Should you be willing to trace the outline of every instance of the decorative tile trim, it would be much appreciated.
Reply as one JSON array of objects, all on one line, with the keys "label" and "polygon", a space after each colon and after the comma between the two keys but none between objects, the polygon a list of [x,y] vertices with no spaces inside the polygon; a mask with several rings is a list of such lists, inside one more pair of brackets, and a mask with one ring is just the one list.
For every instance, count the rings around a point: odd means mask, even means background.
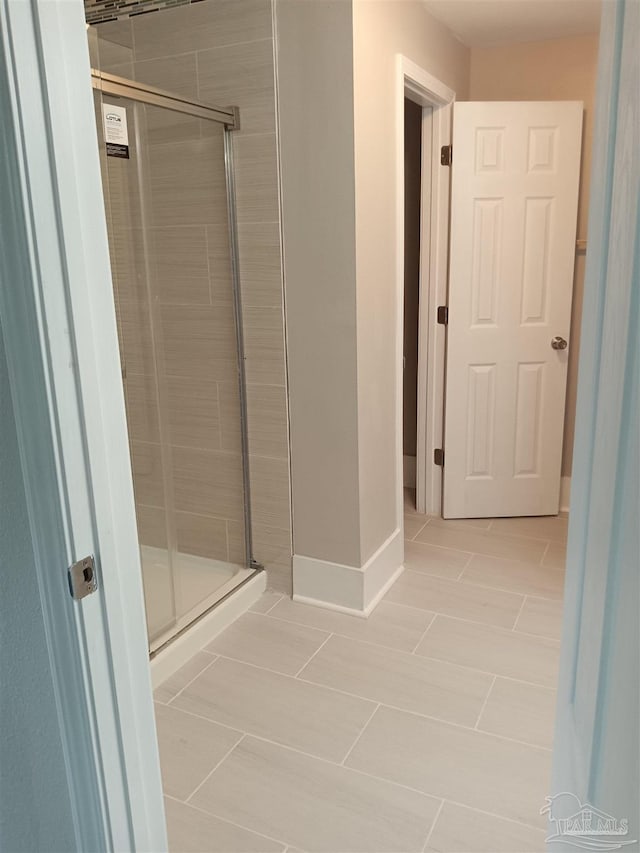
[{"label": "decorative tile trim", "polygon": [[85,18],[88,24],[104,23],[135,16],[159,11],[163,9],[203,1],[201,0],[84,0],[85,8]]}]

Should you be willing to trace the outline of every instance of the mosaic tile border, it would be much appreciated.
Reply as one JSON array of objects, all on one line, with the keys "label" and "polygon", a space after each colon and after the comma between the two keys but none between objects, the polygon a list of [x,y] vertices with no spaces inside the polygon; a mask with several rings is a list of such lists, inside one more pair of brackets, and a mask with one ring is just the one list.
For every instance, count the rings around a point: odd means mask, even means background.
[{"label": "mosaic tile border", "polygon": [[160,10],[202,1],[203,0],[85,0],[85,19],[88,24],[96,24],[113,21],[129,17],[156,12]]}]

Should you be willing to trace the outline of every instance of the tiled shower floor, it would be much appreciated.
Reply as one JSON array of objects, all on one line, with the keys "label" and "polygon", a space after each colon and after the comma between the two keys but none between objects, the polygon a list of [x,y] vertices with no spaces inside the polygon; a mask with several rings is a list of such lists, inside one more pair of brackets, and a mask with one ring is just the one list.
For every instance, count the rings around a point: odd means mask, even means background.
[{"label": "tiled shower floor", "polygon": [[545,828],[539,813],[548,789],[561,613],[566,518],[450,522],[418,516],[408,507],[406,522],[406,570],[368,621],[296,603],[271,592],[156,691],[156,706],[171,851],[325,851],[329,853],[435,851],[446,853],[544,851]]}]

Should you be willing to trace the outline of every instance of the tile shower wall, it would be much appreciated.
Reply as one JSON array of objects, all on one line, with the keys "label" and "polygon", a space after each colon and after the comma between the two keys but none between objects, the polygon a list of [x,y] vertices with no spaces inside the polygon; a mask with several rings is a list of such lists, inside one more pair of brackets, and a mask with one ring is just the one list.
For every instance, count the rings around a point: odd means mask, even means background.
[{"label": "tile shower wall", "polygon": [[[239,255],[245,344],[254,557],[268,567],[270,586],[288,593],[291,588],[291,544],[286,380],[276,136],[272,17],[270,0],[204,0],[96,25],[101,69],[214,104],[234,104],[240,107],[241,129],[234,134]],[[216,526],[204,503],[206,483],[200,481],[202,472],[209,472],[212,480],[221,475],[207,441],[237,442],[240,426],[229,421],[223,384],[217,383],[218,399],[207,390],[210,379],[207,364],[196,344],[211,334],[205,319],[207,296],[211,291],[219,319],[231,330],[231,308],[226,281],[224,228],[210,224],[182,226],[174,188],[172,200],[156,224],[163,232],[155,247],[159,287],[168,323],[164,344],[169,361],[173,350],[187,361],[171,372],[181,377],[167,388],[175,417],[171,434],[182,436],[172,452],[177,473],[175,487],[178,509],[178,535],[192,543]],[[168,169],[163,179],[201,189],[196,150],[191,158],[184,147],[206,145],[210,125],[158,114],[149,126],[151,171]],[[137,501],[142,539],[152,545],[159,534],[162,510],[153,496],[162,493],[156,482],[157,461],[153,459],[153,400],[149,399],[148,383],[133,388],[128,375],[127,395],[134,436],[134,469],[149,472]],[[212,401],[208,415],[188,409],[196,399]],[[144,341],[130,329],[138,353],[133,357],[144,362]],[[136,423],[145,433],[147,441],[137,441]],[[228,538],[233,557],[233,532],[229,525]],[[124,347],[129,338],[123,328]]]}]

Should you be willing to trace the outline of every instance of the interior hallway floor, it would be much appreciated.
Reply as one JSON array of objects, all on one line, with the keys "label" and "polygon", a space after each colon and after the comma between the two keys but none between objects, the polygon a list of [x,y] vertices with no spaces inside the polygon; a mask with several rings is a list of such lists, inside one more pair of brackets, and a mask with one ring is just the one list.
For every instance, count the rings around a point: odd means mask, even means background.
[{"label": "interior hallway floor", "polygon": [[441,853],[543,853],[546,826],[540,812],[549,788],[567,523],[564,517],[449,521],[417,515],[408,496],[405,515],[406,570],[368,620],[303,605],[271,592],[155,691],[156,711],[171,851],[239,852],[254,851]]}]

